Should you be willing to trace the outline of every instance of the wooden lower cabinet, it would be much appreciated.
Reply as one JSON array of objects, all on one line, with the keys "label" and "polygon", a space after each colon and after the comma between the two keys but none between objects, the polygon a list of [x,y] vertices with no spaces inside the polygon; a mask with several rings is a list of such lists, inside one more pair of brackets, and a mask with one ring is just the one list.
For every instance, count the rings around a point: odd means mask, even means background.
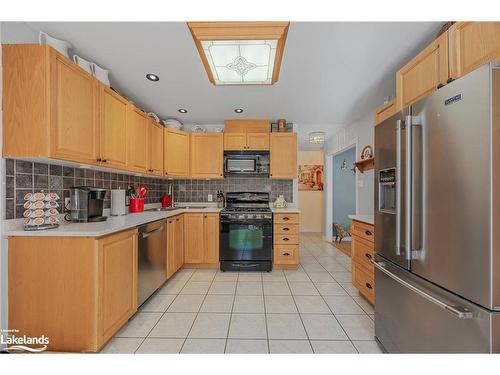
[{"label": "wooden lower cabinet", "polygon": [[274,229],[273,232],[273,267],[277,269],[286,268],[298,268],[300,260],[299,249],[299,214],[295,213],[291,214],[280,214],[273,214]]},{"label": "wooden lower cabinet", "polygon": [[166,277],[168,279],[184,265],[184,219],[183,215],[179,215],[167,219],[166,232],[167,230],[167,254]]},{"label": "wooden lower cabinet", "polygon": [[39,336],[44,335],[49,337],[48,350],[64,352],[96,352],[105,344],[134,313],[137,307],[137,231],[134,229],[100,238],[86,237],[10,237],[8,266],[9,328],[19,330],[18,335]]},{"label": "wooden lower cabinet", "polygon": [[184,264],[212,264],[214,265],[219,263],[219,213],[186,213],[184,216]]},{"label": "wooden lower cabinet", "polygon": [[352,257],[352,280],[353,284],[358,290],[361,295],[367,299],[370,303],[374,304],[375,300],[375,290],[374,267],[371,262],[374,257],[374,225],[354,220],[353,220],[351,225],[352,245],[351,253]]}]

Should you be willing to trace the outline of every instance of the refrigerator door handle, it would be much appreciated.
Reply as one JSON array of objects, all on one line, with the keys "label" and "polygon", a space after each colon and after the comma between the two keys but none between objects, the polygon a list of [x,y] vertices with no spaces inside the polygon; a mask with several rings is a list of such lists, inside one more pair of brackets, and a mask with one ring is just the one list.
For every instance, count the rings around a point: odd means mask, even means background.
[{"label": "refrigerator door handle", "polygon": [[410,261],[412,257],[412,236],[411,238],[412,223],[411,221],[412,215],[412,146],[413,142],[412,137],[412,116],[410,115],[406,117],[405,125],[406,123],[406,166],[405,183],[406,187],[405,202],[405,230],[406,250],[405,254],[406,256],[406,260]]},{"label": "refrigerator door handle", "polygon": [[450,305],[444,302],[422,290],[418,288],[409,282],[391,272],[385,267],[385,263],[383,262],[372,261],[374,267],[395,281],[429,301],[450,313],[460,319],[470,319],[474,318],[474,314],[468,309],[466,307]]},{"label": "refrigerator door handle", "polygon": [[397,120],[396,129],[396,225],[395,254],[400,257],[401,254],[401,136],[404,125],[401,120]]}]

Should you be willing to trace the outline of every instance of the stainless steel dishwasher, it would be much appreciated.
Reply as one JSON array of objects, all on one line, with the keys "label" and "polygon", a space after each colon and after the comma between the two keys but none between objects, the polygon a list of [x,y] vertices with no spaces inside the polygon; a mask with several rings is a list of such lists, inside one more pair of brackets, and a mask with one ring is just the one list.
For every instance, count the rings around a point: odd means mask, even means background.
[{"label": "stainless steel dishwasher", "polygon": [[138,275],[137,298],[137,306],[143,304],[166,280],[166,243],[165,220],[160,220],[138,227]]}]

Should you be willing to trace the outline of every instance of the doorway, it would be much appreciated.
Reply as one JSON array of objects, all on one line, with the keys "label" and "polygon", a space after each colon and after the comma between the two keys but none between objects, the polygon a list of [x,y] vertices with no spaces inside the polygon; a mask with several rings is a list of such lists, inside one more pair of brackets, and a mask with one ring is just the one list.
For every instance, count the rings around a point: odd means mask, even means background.
[{"label": "doorway", "polygon": [[[354,164],[356,156],[356,147],[354,146],[333,156],[333,161],[332,188],[333,192],[332,205],[332,213],[333,223],[339,225],[338,229],[332,228],[333,239],[337,236],[338,240],[334,245],[350,256],[350,238],[347,234],[350,230],[350,220],[348,216],[356,213],[356,176],[353,164]],[[339,229],[342,228],[345,232]]]}]

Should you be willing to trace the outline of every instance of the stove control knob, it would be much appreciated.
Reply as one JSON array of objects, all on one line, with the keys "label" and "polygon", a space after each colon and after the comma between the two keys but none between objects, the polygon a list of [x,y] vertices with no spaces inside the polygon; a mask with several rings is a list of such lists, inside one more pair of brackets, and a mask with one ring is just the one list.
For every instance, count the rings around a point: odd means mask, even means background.
[{"label": "stove control knob", "polygon": [[262,219],[262,215],[260,214],[255,214],[254,218],[257,219]]},{"label": "stove control knob", "polygon": [[237,216],[237,219],[245,219],[245,215],[243,214],[239,214],[241,215],[234,215]]}]

